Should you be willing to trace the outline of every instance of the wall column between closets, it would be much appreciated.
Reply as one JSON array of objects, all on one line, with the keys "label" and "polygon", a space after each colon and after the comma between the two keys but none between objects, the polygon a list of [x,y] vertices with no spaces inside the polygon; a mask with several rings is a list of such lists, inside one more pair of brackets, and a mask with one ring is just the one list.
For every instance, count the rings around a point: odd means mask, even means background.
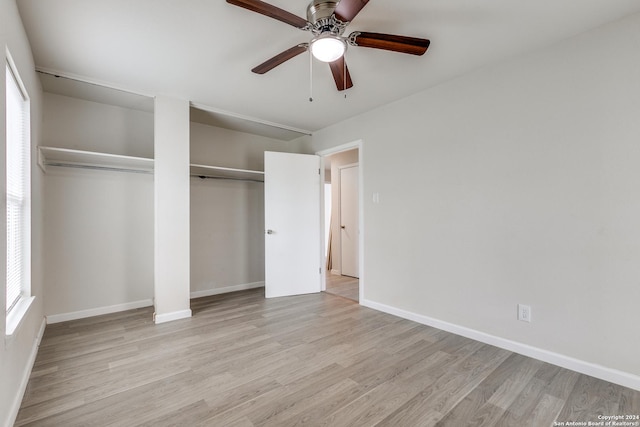
[{"label": "wall column between closets", "polygon": [[190,170],[189,101],[158,95],[155,99],[154,128],[154,264],[154,289],[155,323],[161,323],[191,316],[190,300]]}]

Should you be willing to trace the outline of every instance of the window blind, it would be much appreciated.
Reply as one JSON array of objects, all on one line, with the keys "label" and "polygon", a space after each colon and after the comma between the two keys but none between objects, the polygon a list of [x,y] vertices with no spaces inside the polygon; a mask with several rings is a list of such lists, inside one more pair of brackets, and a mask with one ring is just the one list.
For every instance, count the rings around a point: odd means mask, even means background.
[{"label": "window blind", "polygon": [[11,67],[7,62],[6,67],[6,177],[7,253],[6,308],[7,314],[19,300],[23,292],[24,286],[24,256],[26,221],[26,188],[28,177],[26,177],[29,142],[27,138],[28,132],[25,128],[28,121],[28,105],[27,100],[20,87]]}]

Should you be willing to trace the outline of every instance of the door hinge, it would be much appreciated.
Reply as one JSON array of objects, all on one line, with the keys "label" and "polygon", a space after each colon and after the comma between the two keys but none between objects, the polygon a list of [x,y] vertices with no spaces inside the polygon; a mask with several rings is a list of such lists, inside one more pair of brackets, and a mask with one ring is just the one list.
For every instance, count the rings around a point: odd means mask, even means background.
[{"label": "door hinge", "polygon": [[320,176],[320,174],[321,170],[319,167],[318,172]]},{"label": "door hinge", "polygon": [[322,272],[322,267],[320,267],[319,270],[319,274],[323,273]]}]

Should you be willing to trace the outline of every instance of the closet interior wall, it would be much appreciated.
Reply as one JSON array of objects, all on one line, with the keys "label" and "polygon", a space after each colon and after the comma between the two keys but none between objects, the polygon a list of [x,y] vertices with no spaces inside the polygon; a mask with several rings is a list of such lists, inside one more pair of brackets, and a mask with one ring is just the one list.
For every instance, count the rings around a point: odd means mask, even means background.
[{"label": "closet interior wall", "polygon": [[[44,177],[44,273],[46,290],[45,315],[57,321],[152,304],[153,299],[154,227],[153,174],[49,166]],[[191,296],[196,297],[262,285],[264,280],[263,183],[191,177]],[[49,93],[44,93],[43,145],[53,147],[148,158],[153,158],[153,113],[83,100]],[[194,123],[190,124],[190,150],[192,163],[263,171],[263,151],[290,151],[294,143]]]},{"label": "closet interior wall", "polygon": [[[255,287],[264,286],[264,183],[247,180],[218,179],[191,177],[191,286],[192,296],[203,296]],[[264,171],[264,151],[288,151],[290,143],[278,140],[191,122],[191,163]]]},{"label": "closet interior wall", "polygon": [[[51,321],[96,314],[108,307],[113,310],[152,304],[153,295],[154,231],[153,175],[112,171],[48,166],[45,174],[44,207],[44,264],[46,295],[45,313]],[[153,158],[153,113],[92,102],[44,92],[43,135],[42,145],[61,148]]]}]

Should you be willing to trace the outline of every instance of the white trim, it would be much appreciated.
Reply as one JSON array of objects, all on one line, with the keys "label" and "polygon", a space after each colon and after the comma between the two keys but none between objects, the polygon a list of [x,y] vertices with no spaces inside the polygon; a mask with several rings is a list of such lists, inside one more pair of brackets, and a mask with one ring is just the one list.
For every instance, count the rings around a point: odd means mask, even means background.
[{"label": "white trim", "polygon": [[356,163],[352,163],[339,166],[338,167],[339,170],[356,167],[360,166],[358,162],[354,162]]},{"label": "white trim", "polygon": [[[25,102],[30,103],[30,98],[25,86],[18,72],[18,68],[15,63],[11,54],[7,46],[5,46],[5,58],[10,68],[15,81],[19,88],[24,98]],[[30,129],[29,125],[26,129]]]},{"label": "white trim", "polygon": [[190,318],[192,315],[192,311],[189,309],[183,310],[167,313],[161,314],[154,314],[154,320],[156,324],[164,323],[172,321],[186,318]]},{"label": "white trim", "polygon": [[139,308],[152,306],[154,302],[150,299],[143,300],[120,304],[110,306],[100,307],[73,312],[50,315],[46,316],[47,325],[67,321],[114,313]]},{"label": "white trim", "polygon": [[360,304],[370,308],[433,327],[520,354],[574,371],[627,387],[640,391],[640,376],[610,368],[546,350],[492,335],[479,331],[422,315],[369,300],[361,299]]},{"label": "white trim", "polygon": [[35,66],[35,71],[39,73],[50,75],[57,77],[62,77],[67,79],[102,87],[149,98],[155,98],[155,94],[138,90],[134,90],[130,88],[122,86],[109,82],[91,78],[81,75],[62,71],[50,68]]},{"label": "white trim", "polygon": [[16,419],[21,405],[36,358],[46,325],[46,319],[43,318],[35,340],[27,361],[26,369],[24,370],[18,391],[15,396],[13,403],[11,404],[6,426],[8,427],[14,425]]},{"label": "white trim", "polygon": [[220,288],[214,288],[206,290],[194,291],[190,292],[190,298],[198,298],[216,295],[233,292],[263,287],[266,285],[264,281],[250,283],[228,286]]},{"label": "white trim", "polygon": [[154,167],[154,159],[98,152],[45,146],[38,146],[38,163],[43,171],[46,173],[46,166],[84,166],[117,170],[146,172],[153,173]]},{"label": "white trim", "polygon": [[[72,312],[46,316],[46,320],[47,324],[51,324],[108,314],[134,309],[153,306],[153,300],[149,299],[127,303]],[[195,298],[256,288],[265,286],[263,281],[257,282],[207,290],[191,292],[190,298]],[[162,318],[168,315],[168,313],[160,317]]]},{"label": "white trim", "polygon": [[326,196],[325,189],[327,184],[332,185],[332,184],[326,182],[325,158],[317,154],[319,158],[320,186],[320,232],[321,236],[320,239],[320,258],[319,262],[320,266],[319,268],[320,276],[320,292],[326,292],[327,270],[327,243],[325,238],[326,222],[326,204],[325,206]]},{"label": "white trim", "polygon": [[351,142],[340,145],[316,152],[315,154],[323,157],[354,149],[362,149],[362,140],[357,140]]},{"label": "white trim", "polygon": [[365,234],[364,195],[364,155],[363,140],[357,141],[358,149],[358,156],[359,174],[358,178],[359,182],[359,255],[359,300],[365,300],[364,275],[364,269],[365,259],[364,254],[365,250],[364,239]]},{"label": "white trim", "polygon": [[10,312],[6,315],[5,338],[7,341],[11,341],[23,322],[35,298],[34,296],[26,297],[22,296]]},{"label": "white trim", "polygon": [[[364,224],[364,177],[363,173],[364,167],[363,140],[360,139],[347,143],[316,152],[321,158],[322,175],[324,172],[324,157],[334,154],[354,149],[358,149],[358,158],[359,174],[358,178],[359,206],[359,267],[359,301],[365,300],[364,255],[365,251],[364,244],[365,229]],[[322,258],[323,259],[322,276],[323,283],[326,283],[326,249],[324,246],[324,239],[321,239],[323,251]],[[323,230],[324,224],[324,187],[321,194],[322,199],[321,206],[321,230]],[[332,269],[331,273],[341,275],[341,271],[337,271]],[[324,174],[322,177],[324,182]]]},{"label": "white trim", "polygon": [[[31,194],[32,181],[31,176],[32,151],[31,126],[31,106],[29,94],[20,75],[19,70],[14,61],[8,46],[5,46],[5,70],[9,75],[5,76],[5,82],[8,78],[13,81],[20,93],[23,123],[22,128],[23,133],[20,148],[23,156],[22,185],[22,207],[20,215],[22,234],[19,238],[22,255],[19,263],[10,262],[7,255],[4,260],[21,269],[19,288],[20,294],[15,306],[7,314],[5,311],[5,344],[11,341],[25,318],[34,299],[31,293],[31,274],[32,258],[31,253],[32,217]],[[5,293],[9,292],[8,283],[5,283]],[[6,166],[11,162],[9,158],[5,158]]]}]

